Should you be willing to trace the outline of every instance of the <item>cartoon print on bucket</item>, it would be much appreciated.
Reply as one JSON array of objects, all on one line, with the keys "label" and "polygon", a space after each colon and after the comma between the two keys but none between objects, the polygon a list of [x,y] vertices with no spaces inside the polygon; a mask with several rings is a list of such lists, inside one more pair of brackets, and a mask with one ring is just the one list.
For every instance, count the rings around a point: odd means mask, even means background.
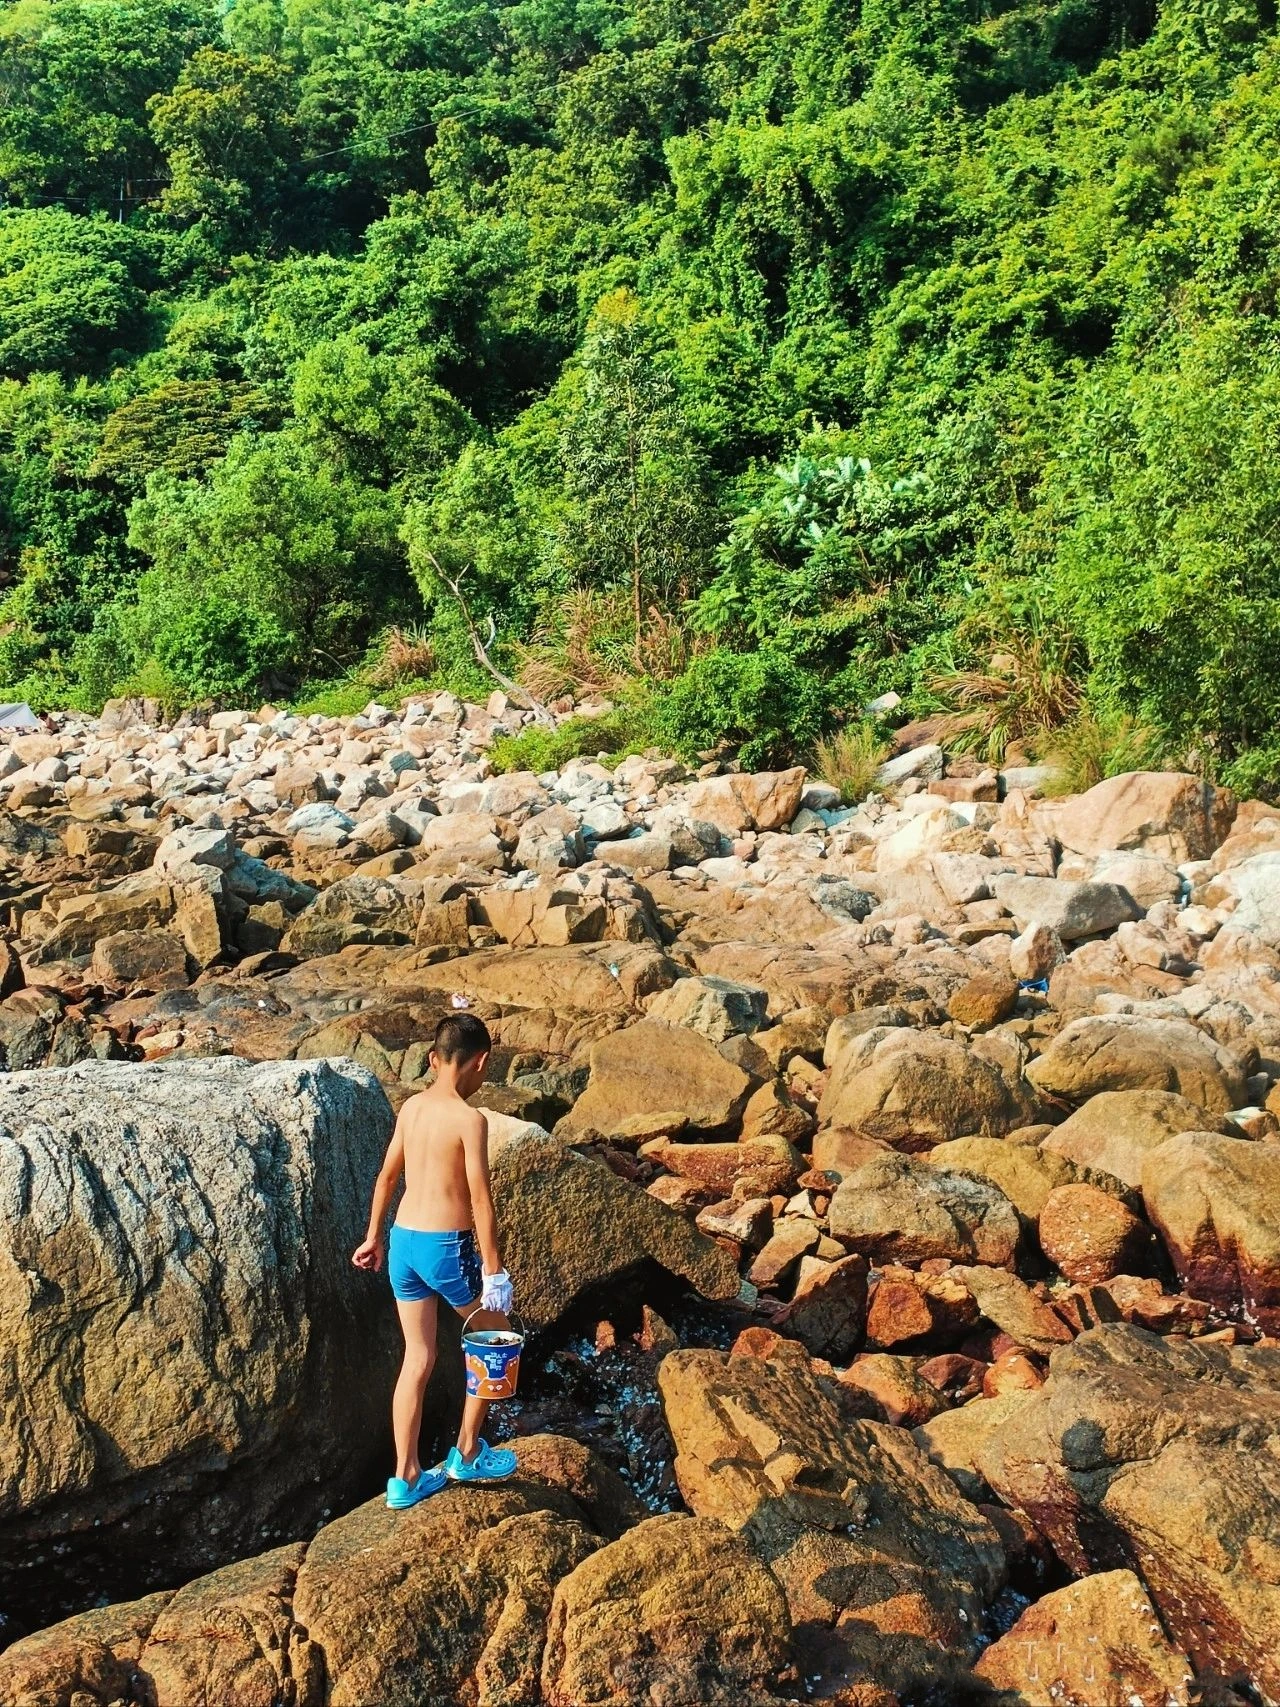
[{"label": "cartoon print on bucket", "polygon": [[520,1359],[525,1343],[525,1333],[515,1328],[469,1330],[468,1324],[479,1311],[473,1311],[463,1324],[462,1340],[467,1395],[495,1401],[509,1399],[515,1395],[518,1381]]}]

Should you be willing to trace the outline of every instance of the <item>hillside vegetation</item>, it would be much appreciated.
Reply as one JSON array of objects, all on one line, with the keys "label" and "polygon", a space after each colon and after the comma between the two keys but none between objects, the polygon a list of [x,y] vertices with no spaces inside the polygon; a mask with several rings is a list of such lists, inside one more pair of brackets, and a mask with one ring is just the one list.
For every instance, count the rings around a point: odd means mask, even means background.
[{"label": "hillside vegetation", "polygon": [[1145,754],[1255,789],[1280,784],[1280,338],[1280,57],[1269,0],[1028,0],[1019,4],[805,0],[236,0],[17,0],[0,11],[0,575],[0,692],[41,705],[93,706],[123,690],[189,704],[272,694],[329,706],[424,679],[481,690],[471,630],[541,699],[602,690],[619,703],[616,734],[695,750],[729,737],[755,761],[830,737],[890,688],[915,712],[952,708],[956,734],[988,754],[1087,748],[1098,771]]}]

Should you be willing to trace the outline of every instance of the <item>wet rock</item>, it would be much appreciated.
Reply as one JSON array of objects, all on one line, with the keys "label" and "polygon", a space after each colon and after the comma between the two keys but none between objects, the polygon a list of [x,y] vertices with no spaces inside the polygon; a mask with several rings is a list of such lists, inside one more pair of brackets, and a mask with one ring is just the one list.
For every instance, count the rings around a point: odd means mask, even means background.
[{"label": "wet rock", "polygon": [[930,1258],[1004,1265],[1012,1263],[1018,1245],[1020,1225],[1016,1210],[1004,1195],[985,1181],[935,1168],[888,1151],[844,1176],[830,1203],[829,1216],[831,1234],[872,1261],[918,1262]]},{"label": "wet rock", "polygon": [[1012,1628],[986,1651],[975,1668],[977,1675],[1024,1707],[1187,1707],[1192,1674],[1185,1656],[1168,1641],[1139,1578],[1130,1570],[1102,1572],[1047,1594],[1027,1610]]},{"label": "wet rock", "polygon": [[1155,1337],[1134,1326],[1097,1327],[1054,1355],[1048,1381],[991,1438],[978,1460],[982,1474],[1001,1499],[1026,1511],[1075,1574],[1126,1564],[1138,1572],[1166,1629],[1198,1671],[1247,1671],[1265,1696],[1280,1693],[1280,1583],[1275,1539],[1280,1530],[1280,1351]]},{"label": "wet rock", "polygon": [[622,1179],[602,1162],[579,1155],[554,1138],[534,1132],[504,1143],[492,1161],[493,1190],[503,1236],[504,1257],[513,1279],[522,1315],[531,1327],[543,1327],[558,1318],[586,1289],[615,1280],[649,1261],[686,1280],[707,1298],[725,1299],[737,1296],[739,1277],[735,1259],[650,1193]]},{"label": "wet rock", "polygon": [[1246,1073],[1240,1059],[1188,1021],[1132,1014],[1086,1015],[1065,1026],[1028,1070],[1028,1078],[1041,1091],[1080,1103],[1101,1092],[1145,1089],[1177,1092],[1218,1115],[1242,1106],[1246,1099]]},{"label": "wet rock", "polygon": [[780,1699],[779,1677],[789,1662],[791,1628],[786,1600],[776,1578],[739,1537],[711,1519],[673,1514],[649,1518],[612,1543],[594,1552],[558,1583],[551,1607],[542,1672],[542,1700],[550,1707],[649,1707],[657,1700],[670,1707],[749,1707]]},{"label": "wet rock", "polygon": [[730,1129],[741,1116],[753,1086],[748,1076],[721,1055],[712,1043],[696,1031],[647,1018],[591,1045],[589,1085],[562,1126],[573,1135],[646,1136],[689,1129],[712,1136]]},{"label": "wet rock", "polygon": [[1067,1184],[1051,1192],[1040,1213],[1038,1228],[1042,1250],[1068,1280],[1084,1286],[1107,1281],[1121,1274],[1139,1275],[1148,1269],[1153,1258],[1151,1229],[1117,1198],[1087,1183]]},{"label": "wet rock", "polygon": [[676,1476],[692,1511],[728,1524],[770,1567],[786,1592],[803,1673],[841,1668],[850,1681],[872,1681],[902,1691],[937,1677],[951,1655],[973,1655],[983,1607],[1003,1580],[1003,1554],[992,1528],[902,1431],[886,1425],[842,1419],[835,1397],[805,1363],[688,1349],[670,1354],[661,1365],[658,1384],[676,1448]]},{"label": "wet rock", "polygon": [[1175,1092],[1160,1090],[1102,1091],[1086,1100],[1062,1125],[1052,1130],[1042,1141],[1043,1152],[1066,1158],[1079,1166],[1110,1173],[1132,1189],[1140,1187],[1144,1157],[1172,1136],[1185,1131],[1220,1131],[1231,1134],[1230,1124],[1190,1099]]},{"label": "wet rock", "polygon": [[228,1058],[153,1065],[96,1063],[0,1080],[0,1198],[7,1206],[0,1242],[0,1343],[9,1348],[11,1378],[0,1386],[0,1465],[7,1494],[0,1530],[16,1595],[23,1565],[66,1530],[94,1533],[77,1551],[129,1562],[144,1581],[189,1574],[253,1547],[276,1522],[305,1527],[326,1503],[356,1492],[378,1451],[397,1343],[381,1290],[350,1266],[350,1252],[363,1235],[367,1195],[390,1129],[390,1111],[376,1081],[350,1063],[249,1063]]},{"label": "wet rock", "polygon": [[1280,1146],[1207,1133],[1183,1133],[1148,1153],[1143,1166],[1142,1189],[1148,1212],[1167,1249],[1181,1282],[1192,1294],[1273,1334],[1280,1332]]},{"label": "wet rock", "polygon": [[823,1123],[850,1128],[905,1149],[920,1149],[967,1134],[999,1135],[1030,1123],[1038,1113],[1035,1095],[1021,1079],[1012,1081],[991,1061],[960,1042],[933,1031],[904,1029],[865,1033],[838,1053],[817,1111]]}]

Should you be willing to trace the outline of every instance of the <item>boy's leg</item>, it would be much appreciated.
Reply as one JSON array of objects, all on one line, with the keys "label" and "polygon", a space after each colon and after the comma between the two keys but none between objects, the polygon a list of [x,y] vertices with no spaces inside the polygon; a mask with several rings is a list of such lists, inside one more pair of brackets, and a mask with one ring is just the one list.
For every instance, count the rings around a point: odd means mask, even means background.
[{"label": "boy's leg", "polygon": [[394,1392],[392,1410],[396,1457],[396,1475],[412,1485],[420,1472],[419,1441],[425,1392],[435,1360],[437,1331],[437,1298],[433,1295],[421,1300],[397,1300],[397,1308],[405,1341],[404,1359]]},{"label": "boy's leg", "polygon": [[[476,1457],[483,1428],[490,1406],[488,1400],[468,1395],[465,1399],[457,1446],[464,1461],[469,1463]],[[492,1329],[507,1329],[510,1325],[509,1318],[501,1312],[489,1311],[482,1314],[476,1326]],[[464,1319],[479,1308],[479,1298],[470,1304],[457,1312]]]}]

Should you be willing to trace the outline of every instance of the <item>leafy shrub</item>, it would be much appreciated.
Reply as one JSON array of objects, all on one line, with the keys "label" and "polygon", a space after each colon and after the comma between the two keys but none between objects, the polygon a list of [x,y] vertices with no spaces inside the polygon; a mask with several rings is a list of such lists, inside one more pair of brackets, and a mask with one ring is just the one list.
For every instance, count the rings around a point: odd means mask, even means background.
[{"label": "leafy shrub", "polygon": [[866,798],[875,785],[879,768],[888,755],[889,747],[870,722],[862,721],[818,742],[814,750],[814,768],[823,781],[838,789],[843,805],[854,805]]},{"label": "leafy shrub", "polygon": [[242,605],[231,604],[212,593],[189,606],[158,631],[154,641],[154,656],[184,696],[202,702],[252,697],[260,692],[268,674],[278,668],[289,657],[290,637],[272,616]]},{"label": "leafy shrub", "polygon": [[570,717],[554,730],[536,725],[528,726],[518,735],[499,738],[488,756],[495,773],[559,770],[577,758],[604,753],[615,760],[650,746],[653,737],[652,712],[644,701],[620,707],[598,718]]},{"label": "leafy shrub", "polygon": [[739,653],[720,647],[695,659],[683,675],[665,689],[657,705],[656,725],[661,741],[688,758],[725,742],[738,746],[743,764],[753,767],[787,759],[810,749],[822,732],[828,714],[822,680],[779,649],[763,646],[757,652]]}]

